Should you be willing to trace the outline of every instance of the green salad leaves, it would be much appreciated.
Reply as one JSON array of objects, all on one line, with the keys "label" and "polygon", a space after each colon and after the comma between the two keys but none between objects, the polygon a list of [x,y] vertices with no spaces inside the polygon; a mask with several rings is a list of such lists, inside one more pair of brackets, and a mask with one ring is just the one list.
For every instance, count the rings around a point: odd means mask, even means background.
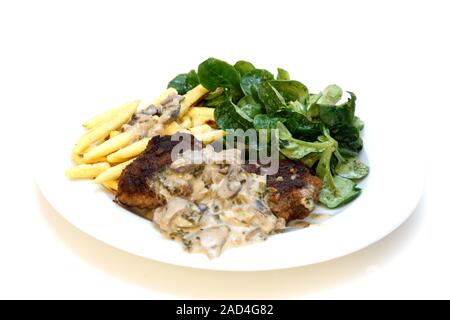
[{"label": "green salad leaves", "polygon": [[168,86],[173,87],[182,95],[200,83],[211,92],[202,100],[202,105],[214,108],[215,121],[221,129],[277,129],[280,154],[287,158],[301,162],[312,169],[322,179],[323,185],[319,202],[329,208],[336,208],[349,202],[359,196],[361,190],[357,185],[358,181],[368,175],[369,167],[356,158],[363,147],[361,131],[364,127],[363,121],[355,116],[356,96],[351,91],[344,94],[349,97],[342,103],[344,92],[338,85],[329,85],[319,93],[311,93],[303,83],[292,79],[288,71],[278,67],[276,77],[270,71],[257,68],[250,62],[241,60],[232,65],[219,59],[209,58],[199,65],[197,72],[193,70],[186,74],[180,74],[171,81]]},{"label": "green salad leaves", "polygon": [[167,88],[171,87],[176,89],[178,93],[182,95],[184,94],[195,87],[199,84],[199,81],[196,70],[192,70],[188,73],[178,74],[175,78],[170,81],[167,87]]}]

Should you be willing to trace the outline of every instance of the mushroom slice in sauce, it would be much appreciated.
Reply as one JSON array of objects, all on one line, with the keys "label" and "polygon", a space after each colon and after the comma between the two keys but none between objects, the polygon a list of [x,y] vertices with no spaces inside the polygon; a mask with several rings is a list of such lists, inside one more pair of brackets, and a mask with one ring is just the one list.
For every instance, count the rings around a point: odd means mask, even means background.
[{"label": "mushroom slice in sauce", "polygon": [[230,231],[229,227],[223,225],[209,228],[201,231],[196,234],[193,243],[197,248],[197,250],[203,251],[211,258],[216,257],[220,255],[225,244],[228,238]]},{"label": "mushroom slice in sauce", "polygon": [[[271,234],[277,233],[280,229],[284,228],[284,220],[276,217],[270,210],[265,202],[266,178],[262,176],[247,172],[242,166],[238,151],[229,149],[221,152],[216,152],[211,148],[207,147],[193,152],[187,151],[176,160],[153,182],[156,186],[155,190],[164,197],[166,204],[154,210],[154,224],[166,235],[181,242],[187,251],[206,253],[210,258],[217,257],[225,249],[258,241],[263,241]],[[189,190],[189,192],[180,192],[180,190]]]}]

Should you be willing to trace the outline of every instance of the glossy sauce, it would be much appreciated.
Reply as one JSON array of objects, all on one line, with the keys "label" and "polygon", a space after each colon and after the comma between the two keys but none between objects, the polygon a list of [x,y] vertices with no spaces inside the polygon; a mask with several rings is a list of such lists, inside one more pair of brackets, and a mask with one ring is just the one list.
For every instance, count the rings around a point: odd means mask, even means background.
[{"label": "glossy sauce", "polygon": [[152,183],[156,192],[164,197],[167,204],[156,209],[153,214],[153,222],[164,235],[182,243],[185,249],[191,252],[200,252],[205,253],[211,258],[219,256],[224,249],[264,240],[271,234],[278,232],[285,227],[284,219],[277,218],[270,210],[265,201],[266,187],[266,180],[264,176],[249,173],[242,168],[238,150],[230,149],[217,153],[209,146],[203,149],[191,152],[185,152],[182,157],[173,162],[171,167],[160,173]]}]

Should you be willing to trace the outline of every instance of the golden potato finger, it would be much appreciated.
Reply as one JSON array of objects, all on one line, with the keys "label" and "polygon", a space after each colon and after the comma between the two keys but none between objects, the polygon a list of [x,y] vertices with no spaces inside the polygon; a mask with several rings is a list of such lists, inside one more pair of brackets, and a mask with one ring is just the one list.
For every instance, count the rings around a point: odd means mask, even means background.
[{"label": "golden potato finger", "polygon": [[205,95],[208,93],[208,90],[201,85],[199,85],[187,92],[184,96],[185,98],[181,101],[180,105],[180,109],[179,118],[181,119],[189,109],[189,108],[197,102]]},{"label": "golden potato finger", "polygon": [[75,166],[71,168],[66,171],[66,175],[68,178],[75,179],[86,179],[95,178],[103,172],[104,172],[110,168],[110,167],[109,163],[103,162],[104,163],[88,164],[82,164]]},{"label": "golden potato finger", "polygon": [[[85,159],[84,158],[82,154],[77,154],[73,149],[72,154],[72,160],[77,164],[91,164],[103,162],[107,162],[107,161],[106,157],[102,157],[94,159],[88,161]],[[86,152],[90,151],[94,146],[89,146],[86,150]]]},{"label": "golden potato finger", "polygon": [[126,108],[127,104],[122,105],[122,106],[110,109],[86,121],[82,124],[88,129],[91,129],[104,123],[111,120],[113,118],[125,108]]},{"label": "golden potato finger", "polygon": [[96,163],[107,162],[107,158],[106,157],[102,157],[90,160],[91,161],[87,161],[82,157],[84,156],[74,153],[72,153],[72,160],[73,160],[75,164],[92,164]]},{"label": "golden potato finger", "polygon": [[127,161],[112,167],[104,171],[99,175],[98,175],[94,181],[96,183],[100,184],[108,181],[115,180],[119,179],[122,172],[129,164],[131,164],[134,159]]},{"label": "golden potato finger", "polygon": [[84,151],[93,143],[99,140],[106,138],[110,133],[110,132],[119,128],[124,124],[127,123],[132,116],[136,111],[140,101],[134,101],[126,104],[126,105],[115,117],[93,129],[79,139],[74,149],[74,153],[80,154]]},{"label": "golden potato finger", "polygon": [[112,131],[111,131],[109,135],[109,139],[110,139],[120,134],[120,131],[116,130]]},{"label": "golden potato finger", "polygon": [[128,145],[133,141],[134,137],[130,132],[124,132],[106,141],[99,145],[94,147],[90,150],[84,154],[83,158],[87,161],[90,161],[94,159],[106,156]]},{"label": "golden potato finger", "polygon": [[192,118],[192,125],[193,127],[200,126],[200,125],[214,123],[214,118],[206,117],[202,116],[198,116],[194,118]]},{"label": "golden potato finger", "polygon": [[173,93],[177,94],[177,90],[174,88],[169,88],[163,92],[160,96],[153,101],[153,104],[157,106],[160,105],[162,101],[166,99],[169,95]]},{"label": "golden potato finger", "polygon": [[115,194],[118,190],[118,180],[110,180],[112,181],[107,181],[101,184],[103,185],[103,186],[111,192]]},{"label": "golden potato finger", "polygon": [[179,131],[183,129],[178,123],[174,121],[169,124],[164,128],[163,135],[172,135]]},{"label": "golden potato finger", "polygon": [[206,117],[214,119],[214,108],[202,107],[192,107],[186,112],[186,116],[188,116],[192,118],[193,119],[197,117]]},{"label": "golden potato finger", "polygon": [[180,126],[184,128],[184,129],[188,129],[192,127],[192,121],[190,117],[186,116],[184,116],[181,120]]},{"label": "golden potato finger", "polygon": [[84,164],[84,160],[81,155],[75,154],[77,153],[72,153],[72,159],[74,163],[78,165],[80,164]]},{"label": "golden potato finger", "polygon": [[200,107],[191,107],[185,115],[190,117],[192,121],[192,126],[199,126],[203,124],[214,122],[214,109],[212,108]]},{"label": "golden potato finger", "polygon": [[149,138],[145,138],[132,144],[111,154],[107,157],[107,160],[112,163],[124,161],[124,160],[135,157],[144,152],[150,140]]},{"label": "golden potato finger", "polygon": [[195,135],[196,134],[204,133],[212,130],[212,127],[206,124],[201,125],[190,128],[189,130],[190,132]]},{"label": "golden potato finger", "polygon": [[83,123],[83,126],[89,129],[91,129],[111,119],[117,114],[118,110],[118,108],[112,108],[88,120]]},{"label": "golden potato finger", "polygon": [[225,136],[225,131],[221,130],[212,130],[212,131],[194,134],[194,137],[205,144],[208,144],[220,139],[224,136]]}]

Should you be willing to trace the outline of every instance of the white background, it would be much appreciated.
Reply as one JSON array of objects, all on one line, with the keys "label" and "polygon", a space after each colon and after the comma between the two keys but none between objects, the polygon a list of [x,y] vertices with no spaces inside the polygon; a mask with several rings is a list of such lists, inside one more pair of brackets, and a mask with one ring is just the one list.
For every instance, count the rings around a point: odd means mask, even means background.
[{"label": "white background", "polygon": [[[446,1],[287,1],[231,1],[0,1],[0,160],[1,164],[0,209],[0,298],[140,298],[144,299],[189,298],[450,298],[450,261],[448,246],[450,239],[448,123],[449,96],[448,81],[450,55],[448,33],[450,26]],[[40,150],[40,134],[54,130],[57,135],[64,119],[76,115],[76,105],[91,105],[93,113],[114,103],[136,98],[143,92],[155,97],[172,76],[191,69],[210,55],[230,61],[246,59],[263,66],[273,61],[290,70],[289,60],[302,68],[291,73],[317,90],[330,82],[336,82],[359,93],[370,87],[375,99],[389,117],[389,108],[395,108],[385,96],[398,95],[400,101],[409,106],[411,114],[421,114],[416,127],[424,139],[417,143],[417,156],[427,159],[427,185],[423,199],[410,219],[391,235],[366,249],[337,260],[303,268],[257,273],[226,273],[186,269],[149,261],[117,250],[99,242],[68,224],[43,198],[33,180],[34,162],[45,155]],[[413,118],[407,112],[392,137],[400,143],[409,137],[402,132],[402,122]],[[386,177],[386,183],[397,183],[394,177]]]}]

